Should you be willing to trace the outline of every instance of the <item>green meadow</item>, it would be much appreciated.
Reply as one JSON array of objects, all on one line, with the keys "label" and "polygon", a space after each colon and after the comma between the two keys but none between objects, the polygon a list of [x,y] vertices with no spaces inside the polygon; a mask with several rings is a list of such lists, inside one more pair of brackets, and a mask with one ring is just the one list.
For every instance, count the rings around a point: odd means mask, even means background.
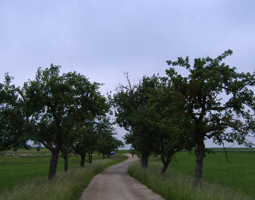
[{"label": "green meadow", "polygon": [[[240,191],[245,194],[252,195],[255,199],[255,183],[254,185],[255,177],[255,151],[252,149],[243,149],[232,149],[227,153],[228,161],[225,156],[222,149],[216,149],[214,154],[210,154],[206,156],[204,160],[203,175],[203,179],[209,182],[219,184],[225,187],[228,187],[236,191]],[[176,155],[176,162],[172,162],[169,167],[171,170],[185,174],[193,177],[195,168],[195,156],[184,152],[182,152]]]},{"label": "green meadow", "polygon": [[[15,184],[37,177],[47,177],[49,168],[50,156],[50,151],[44,148],[38,151],[34,148],[30,150],[19,150],[15,152],[11,151],[7,151],[4,156],[3,153],[0,157],[0,190],[4,188],[11,188],[15,186]],[[69,169],[75,167],[79,167],[80,163],[80,157],[73,156],[69,158],[69,162],[68,163]],[[64,171],[64,158],[59,157],[57,168],[57,172]],[[100,159],[103,157],[100,155],[94,155],[92,161]],[[85,167],[90,165],[86,160]]]},{"label": "green meadow", "polygon": [[[181,152],[176,154],[176,159],[172,161],[165,175],[160,175],[162,164],[160,158],[151,156],[149,162],[149,168],[145,170],[141,169],[139,161],[133,163],[129,169],[130,175],[134,177],[154,191],[160,194],[166,199],[177,200],[185,199],[196,200],[209,200],[213,199],[226,200],[246,200],[255,199],[255,186],[254,182],[255,178],[255,153],[254,149],[229,149],[227,154],[229,161],[226,159],[222,149],[214,149],[215,154],[206,155],[204,160],[203,181],[203,190],[193,188],[193,177],[195,165],[195,156],[186,152]],[[49,185],[47,182],[47,178],[50,158],[49,151],[45,149],[41,149],[38,153],[35,148],[30,150],[19,150],[16,152],[8,152],[4,155],[0,155],[0,199],[30,199],[78,199],[83,189],[86,188],[92,178],[98,173],[110,165],[122,161],[126,157],[119,154],[129,153],[129,150],[124,150],[116,151],[116,155],[106,159],[102,160],[100,155],[94,155],[92,165],[86,162],[83,169],[79,167],[80,161],[80,157],[69,157],[69,172],[63,173],[64,166],[64,162],[63,158],[59,157],[57,179]],[[40,193],[43,187],[44,193]]]},{"label": "green meadow", "polygon": [[165,176],[159,175],[162,165],[161,161],[159,157],[150,157],[149,166],[148,170],[140,169],[139,163],[135,163],[129,168],[129,173],[147,186],[167,199],[224,199],[255,199],[255,153],[254,149],[230,149],[227,154],[229,161],[226,158],[222,149],[214,149],[216,154],[210,154],[206,156],[204,160],[203,177],[203,190],[195,190],[192,185],[195,166],[195,156],[186,152],[181,152],[176,154],[176,158],[170,165]]},{"label": "green meadow", "polygon": [[[13,155],[6,156],[0,155],[0,174],[1,180],[0,199],[11,200],[19,199],[20,200],[34,199],[41,200],[47,199],[52,200],[75,200],[79,199],[83,191],[88,185],[95,175],[99,173],[109,166],[125,160],[128,156],[120,155],[115,155],[102,159],[102,155],[95,155],[93,158],[92,164],[86,163],[84,168],[79,167],[80,161],[80,157],[71,157],[69,160],[69,168],[68,172],[63,172],[64,164],[62,158],[59,158],[57,175],[55,181],[47,181],[48,170],[50,157],[47,151],[39,156],[35,150],[28,150],[29,154],[34,154],[34,156],[20,156],[22,150],[18,150],[13,157]],[[8,154],[12,152],[7,152]]]}]

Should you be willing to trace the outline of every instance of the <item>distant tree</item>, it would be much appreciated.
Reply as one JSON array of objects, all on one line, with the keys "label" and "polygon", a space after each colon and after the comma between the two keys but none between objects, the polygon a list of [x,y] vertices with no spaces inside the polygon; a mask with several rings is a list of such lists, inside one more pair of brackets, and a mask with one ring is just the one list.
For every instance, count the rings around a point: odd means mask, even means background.
[{"label": "distant tree", "polygon": [[3,84],[0,83],[0,151],[12,150],[16,150],[20,148],[24,148],[28,149],[30,145],[27,145],[27,141],[29,140],[28,133],[25,128],[26,124],[26,117],[23,111],[23,106],[22,108],[23,103],[20,96],[18,92],[18,88],[11,84],[12,78],[7,72],[5,75],[5,83]]},{"label": "distant tree", "polygon": [[81,160],[80,161],[80,167],[84,167],[85,159],[87,155],[86,150],[86,142],[89,142],[88,138],[85,136],[86,132],[85,129],[80,129],[76,130],[77,132],[80,136],[80,138],[78,137],[76,137],[72,145],[73,145],[72,148],[73,148],[75,153],[80,156]]},{"label": "distant tree", "polygon": [[155,129],[152,129],[150,125],[143,119],[143,115],[144,109],[147,105],[150,97],[150,90],[157,87],[157,83],[158,77],[156,76],[148,77],[144,76],[142,80],[136,85],[132,86],[128,77],[127,72],[125,75],[128,82],[127,86],[120,85],[117,89],[117,93],[113,95],[113,103],[116,108],[115,117],[116,115],[116,121],[121,127],[125,128],[128,132],[124,137],[127,144],[131,144],[137,151],[141,153],[142,167],[147,168],[148,164],[148,159],[150,154],[153,150],[153,143],[155,139]]},{"label": "distant tree", "polygon": [[75,137],[72,147],[74,150],[76,154],[80,155],[81,159],[80,163],[80,167],[84,167],[85,159],[87,155],[91,156],[90,158],[89,156],[90,162],[92,162],[92,154],[96,148],[95,146],[99,136],[98,135],[95,130],[95,123],[96,122],[92,121],[84,123],[82,126],[77,126],[75,129]]},{"label": "distant tree", "polygon": [[207,138],[212,139],[214,143],[221,145],[225,142],[235,142],[249,146],[253,144],[246,140],[249,134],[253,134],[254,124],[252,109],[254,106],[254,96],[253,91],[248,87],[254,85],[254,74],[246,73],[237,73],[236,68],[232,68],[220,62],[233,53],[230,49],[214,59],[209,57],[205,58],[195,58],[193,68],[189,63],[189,58],[184,59],[179,57],[177,61],[173,62],[169,60],[167,61],[168,65],[185,67],[189,72],[188,77],[183,77],[172,68],[166,70],[166,73],[172,82],[173,90],[181,93],[185,100],[184,108],[194,127],[193,136],[195,142],[196,150],[195,185],[201,187],[202,181],[203,160],[206,152],[204,141]]},{"label": "distant tree", "polygon": [[87,123],[84,130],[84,140],[83,144],[85,145],[85,150],[89,160],[88,161],[91,165],[92,161],[92,157],[95,150],[96,151],[98,147],[97,146],[97,141],[99,140],[100,136],[99,132],[97,131],[97,127],[98,123],[97,120],[94,120],[93,123]]},{"label": "distant tree", "polygon": [[[160,155],[163,163],[163,167],[161,173],[164,174],[169,164],[174,157],[174,154],[184,149],[192,149],[192,137],[188,133],[191,129],[189,120],[185,120],[185,111],[183,108],[184,102],[183,95],[172,90],[171,82],[172,81],[165,77],[159,77],[153,76],[152,78],[144,79],[141,84],[142,88],[147,88],[145,93],[146,97],[146,102],[140,107],[138,111],[131,115],[131,119],[135,125],[134,131],[141,134],[130,134],[126,135],[126,140],[130,139],[132,143],[136,145],[140,149],[142,148],[149,149],[156,155]],[[150,87],[144,85],[150,83]],[[139,92],[139,86],[137,90]]]},{"label": "distant tree", "polygon": [[166,171],[171,161],[174,159],[175,153],[185,149],[190,151],[194,147],[193,138],[189,133],[192,128],[190,121],[185,118],[185,113],[182,107],[183,103],[183,99],[181,95],[171,90],[171,88],[166,86],[162,86],[161,90],[154,90],[152,94],[150,102],[150,106],[145,113],[144,118],[146,116],[147,120],[146,124],[149,124],[155,133],[153,147],[153,151],[156,155],[160,155],[163,165],[161,173],[164,174]]},{"label": "distant tree", "polygon": [[129,151],[131,153],[132,157],[133,158],[136,153],[135,149],[134,148],[130,148]]},{"label": "distant tree", "polygon": [[123,147],[123,145],[122,141],[121,141],[116,138],[115,137],[116,133],[112,123],[111,123],[109,118],[107,117],[103,117],[97,124],[97,131],[99,135],[99,139],[97,141],[97,151],[103,155],[102,158],[104,159],[106,155],[110,156],[111,151],[118,149],[119,147]]},{"label": "distant tree", "polygon": [[106,99],[100,95],[98,89],[100,85],[99,83],[92,83],[84,76],[75,72],[70,72],[60,75],[60,66],[54,66],[52,63],[50,67],[43,70],[39,68],[36,74],[35,80],[24,83],[22,90],[24,98],[26,114],[29,121],[29,129],[33,132],[32,139],[41,143],[52,152],[50,164],[48,180],[52,180],[56,174],[56,170],[59,153],[62,148],[63,144],[67,144],[66,141],[71,133],[73,127],[78,123],[80,123],[87,119],[91,113],[94,115],[104,113],[104,103]]},{"label": "distant tree", "polygon": [[71,134],[69,134],[66,139],[65,139],[61,148],[61,152],[60,157],[63,157],[64,159],[64,171],[67,172],[68,170],[68,160],[70,156],[72,156],[73,153],[74,155],[74,151],[72,147],[73,143],[73,139],[74,139]]},{"label": "distant tree", "polygon": [[97,149],[97,142],[100,136],[98,132],[96,126],[97,128],[97,124],[95,121],[92,123],[87,124],[87,125],[84,130],[84,134],[86,150],[85,150],[88,157],[88,161],[91,165],[92,161],[92,158],[93,154]]}]

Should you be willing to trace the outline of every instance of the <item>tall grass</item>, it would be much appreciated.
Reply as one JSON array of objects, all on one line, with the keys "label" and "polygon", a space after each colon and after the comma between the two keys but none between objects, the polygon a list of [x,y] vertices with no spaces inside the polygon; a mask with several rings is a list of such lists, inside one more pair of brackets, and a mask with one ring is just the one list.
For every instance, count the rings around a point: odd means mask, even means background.
[{"label": "tall grass", "polygon": [[[231,149],[228,154],[228,157],[231,162],[228,162],[221,148],[221,152],[219,151],[214,154],[207,155],[204,160],[203,173],[203,179],[211,183],[219,184],[223,186],[231,189],[235,191],[239,190],[243,193],[252,197],[255,198],[255,187],[254,183],[255,177],[255,153],[249,151],[252,149],[240,149],[243,151],[233,151],[236,149]],[[195,169],[195,155],[190,155],[186,152],[181,152],[176,154],[177,162],[171,162],[169,168],[172,170],[183,174],[188,175],[193,178]],[[157,160],[162,166],[162,162],[159,157]]]},{"label": "tall grass", "polygon": [[72,168],[67,172],[61,172],[57,173],[57,178],[53,181],[48,182],[46,177],[40,177],[32,179],[32,180],[16,184],[14,188],[10,190],[4,188],[1,192],[0,197],[1,200],[29,200],[33,199],[40,200],[72,200],[79,199],[81,195],[83,190],[88,186],[93,177],[102,171],[109,166],[117,163],[127,159],[127,156],[121,155],[116,155],[106,159],[98,160],[94,161],[91,165],[87,165],[83,168],[78,167]]},{"label": "tall grass", "polygon": [[161,195],[163,198],[171,200],[249,200],[253,198],[246,196],[242,194],[216,184],[211,184],[203,181],[202,189],[197,189],[193,187],[193,179],[189,176],[176,172],[174,172],[168,169],[165,175],[160,175],[160,169],[163,165],[150,159],[150,163],[148,169],[142,169],[137,161],[131,164],[128,171],[130,175],[142,183],[155,192]]},{"label": "tall grass", "polygon": [[[0,192],[2,188],[9,188],[9,189],[13,188],[16,182],[19,181],[19,182],[24,181],[28,179],[31,179],[38,176],[43,177],[48,175],[49,169],[50,156],[0,156]],[[73,167],[77,167],[80,166],[80,157],[77,157],[73,156],[68,159],[68,163],[69,169]],[[60,157],[58,161],[57,169],[57,173],[58,172],[64,171],[64,159]],[[102,156],[98,155],[94,155],[93,158],[93,162],[97,159],[101,159]],[[85,166],[90,164],[86,162]]]}]

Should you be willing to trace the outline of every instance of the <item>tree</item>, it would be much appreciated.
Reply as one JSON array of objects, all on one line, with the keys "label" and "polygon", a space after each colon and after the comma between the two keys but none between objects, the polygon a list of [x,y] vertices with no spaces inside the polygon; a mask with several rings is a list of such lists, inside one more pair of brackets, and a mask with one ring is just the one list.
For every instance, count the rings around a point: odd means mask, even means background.
[{"label": "tree", "polygon": [[253,144],[246,140],[248,135],[253,133],[254,123],[252,115],[252,108],[254,108],[254,98],[253,91],[248,87],[254,85],[254,74],[246,73],[237,73],[235,67],[231,68],[223,63],[221,63],[223,59],[232,54],[232,50],[228,50],[213,60],[211,57],[195,59],[193,67],[189,64],[189,58],[184,59],[179,57],[177,61],[173,62],[169,60],[167,61],[168,65],[185,67],[189,72],[188,77],[183,77],[172,68],[166,70],[166,73],[170,78],[172,82],[174,90],[180,92],[183,96],[185,100],[184,108],[193,125],[194,129],[193,136],[196,147],[196,154],[195,181],[195,185],[201,187],[202,181],[203,160],[206,152],[204,141],[207,138],[212,139],[214,143],[221,145],[225,142],[235,142],[249,146]]},{"label": "tree", "polygon": [[26,119],[24,113],[22,109],[22,102],[20,96],[18,92],[18,88],[15,87],[15,85],[11,85],[12,78],[7,72],[5,75],[5,83],[0,85],[0,151],[4,151],[12,149],[16,150],[19,148],[24,148],[28,149],[29,145],[26,144],[29,139],[28,134],[25,129],[25,123]]},{"label": "tree", "polygon": [[146,123],[142,116],[144,109],[147,105],[149,98],[149,91],[153,88],[157,88],[157,83],[158,77],[154,75],[152,77],[148,77],[144,76],[142,80],[136,85],[132,86],[128,77],[128,73],[124,73],[128,82],[128,86],[120,85],[117,89],[118,92],[113,96],[113,104],[116,108],[115,114],[116,118],[116,122],[122,127],[126,129],[128,132],[125,136],[126,143],[131,144],[135,149],[141,153],[142,167],[147,168],[148,164],[148,160],[149,156],[152,151],[155,133],[148,123]]},{"label": "tree", "polygon": [[[145,95],[146,95],[147,99],[146,103],[140,107],[138,111],[131,115],[134,124],[136,125],[134,129],[138,134],[135,136],[129,133],[126,137],[127,140],[130,139],[133,145],[136,144],[138,149],[144,148],[145,149],[149,149],[156,155],[160,155],[163,163],[163,167],[161,172],[163,175],[174,156],[174,154],[184,149],[189,149],[193,147],[191,137],[187,134],[190,129],[190,124],[188,120],[185,120],[185,113],[183,107],[184,100],[181,94],[172,90],[171,82],[168,78],[155,76],[150,79],[143,79],[142,83],[143,87],[151,81],[150,84],[153,84],[153,87],[147,87]],[[137,90],[139,90],[139,86]]]},{"label": "tree", "polygon": [[194,146],[192,142],[192,137],[189,133],[192,129],[192,125],[189,120],[185,117],[185,113],[183,107],[183,96],[179,93],[172,90],[171,84],[171,80],[161,78],[161,83],[159,88],[153,90],[151,94],[151,99],[149,100],[150,110],[146,115],[148,119],[147,122],[155,131],[155,137],[153,148],[155,155],[160,155],[163,165],[162,169],[161,174],[165,173],[170,163],[174,158],[175,153],[185,149],[190,151]]},{"label": "tree", "polygon": [[33,132],[31,139],[41,143],[52,152],[50,164],[48,180],[52,180],[56,174],[56,170],[59,153],[61,149],[72,129],[77,123],[81,123],[88,118],[91,114],[95,115],[104,113],[106,99],[98,93],[99,83],[92,83],[84,76],[75,72],[70,72],[60,75],[60,66],[55,66],[51,63],[50,67],[43,70],[39,68],[36,74],[35,80],[26,82],[23,87],[21,92],[23,93],[25,105],[24,108],[26,111],[29,127]]},{"label": "tree", "polygon": [[134,148],[130,148],[129,151],[132,155],[132,159],[136,153],[135,149]]},{"label": "tree", "polygon": [[103,117],[97,124],[97,128],[96,128],[98,135],[99,133],[99,138],[97,141],[97,149],[100,154],[101,152],[103,156],[101,157],[104,159],[106,154],[107,155],[110,156],[111,151],[112,151],[119,148],[117,147],[123,147],[123,142],[114,137],[115,134],[116,136],[115,128],[111,125],[113,125],[108,117]]},{"label": "tree", "polygon": [[90,121],[85,123],[81,126],[79,126],[75,128],[75,138],[72,147],[74,150],[76,154],[80,155],[81,158],[80,167],[84,167],[85,159],[88,153],[90,164],[92,161],[92,154],[96,147],[95,146],[96,143],[98,139],[98,134],[95,130],[95,121]]},{"label": "tree", "polygon": [[64,171],[67,172],[68,170],[68,160],[70,156],[71,155],[75,152],[74,151],[72,147],[73,141],[74,138],[73,138],[71,134],[69,134],[66,139],[65,139],[61,148],[61,152],[60,156],[64,158]]}]

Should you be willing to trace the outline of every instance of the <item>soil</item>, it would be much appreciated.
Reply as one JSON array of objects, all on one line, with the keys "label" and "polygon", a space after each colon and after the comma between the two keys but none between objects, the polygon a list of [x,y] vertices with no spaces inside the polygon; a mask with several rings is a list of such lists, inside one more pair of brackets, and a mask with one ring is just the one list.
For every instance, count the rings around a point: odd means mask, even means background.
[{"label": "soil", "polygon": [[87,188],[83,192],[82,196],[79,200],[159,200],[164,199],[159,195],[154,193],[149,189],[135,179],[129,176],[127,172],[129,165],[134,161],[139,159],[136,157],[132,158],[132,156],[127,154],[130,157],[125,161],[120,163],[109,167],[105,170],[93,178],[93,179]]}]

